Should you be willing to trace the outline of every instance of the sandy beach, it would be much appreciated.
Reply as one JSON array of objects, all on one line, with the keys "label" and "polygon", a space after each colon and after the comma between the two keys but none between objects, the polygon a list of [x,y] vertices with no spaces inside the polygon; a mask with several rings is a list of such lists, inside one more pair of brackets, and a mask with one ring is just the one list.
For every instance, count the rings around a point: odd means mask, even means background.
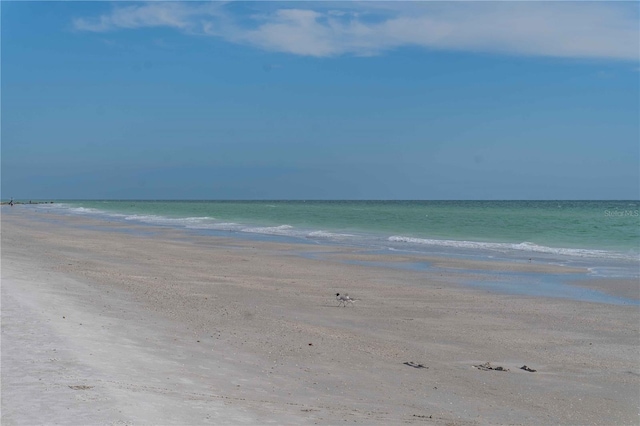
[{"label": "sandy beach", "polygon": [[[566,299],[500,294],[458,283],[461,270],[522,271],[531,274],[574,274],[578,271],[560,266],[372,255],[348,248],[209,237],[167,228],[117,223],[2,206],[2,341],[2,425],[64,424],[69,425],[334,424],[535,425],[636,425],[640,423],[640,312],[638,306],[583,302]],[[638,300],[638,283],[629,280],[571,281],[571,284]],[[379,263],[422,262],[438,266],[437,271],[387,267]],[[358,299],[353,306],[338,307],[334,294],[346,292]],[[487,363],[509,371],[477,368]]]}]

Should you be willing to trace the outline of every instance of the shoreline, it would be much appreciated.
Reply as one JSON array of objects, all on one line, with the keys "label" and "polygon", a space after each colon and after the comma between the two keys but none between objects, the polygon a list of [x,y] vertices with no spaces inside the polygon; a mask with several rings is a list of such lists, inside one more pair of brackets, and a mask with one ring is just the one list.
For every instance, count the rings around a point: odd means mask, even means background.
[{"label": "shoreline", "polygon": [[[429,273],[439,275],[443,273],[456,278],[451,283],[469,288],[480,287],[498,294],[549,297],[554,298],[555,293],[563,293],[561,297],[581,301],[633,305],[640,305],[640,286],[636,285],[637,277],[611,277],[595,275],[586,259],[582,259],[580,265],[570,265],[548,258],[533,262],[522,259],[490,258],[475,256],[417,253],[409,251],[372,251],[368,248],[345,244],[335,245],[326,241],[319,243],[298,238],[269,235],[236,233],[230,234],[204,233],[200,230],[107,219],[102,217],[62,214],[58,212],[32,210],[25,213],[34,215],[40,220],[63,226],[81,226],[85,229],[145,235],[168,234],[176,235],[206,244],[212,241],[224,241],[230,244],[263,244],[310,259],[338,261],[345,264],[356,264]],[[544,290],[522,287],[519,283],[541,274],[545,275]],[[501,285],[482,285],[488,281],[505,282]],[[571,285],[577,288],[571,291]]]},{"label": "shoreline", "polygon": [[[13,424],[29,424],[26,409],[10,402],[49,399],[58,391],[60,411],[52,414],[71,424],[65,413],[68,406],[93,423],[132,421],[142,424],[154,424],[153,411],[127,405],[127,397],[135,394],[143,408],[160,402],[172,413],[168,423],[204,424],[215,415],[223,423],[334,424],[346,421],[364,424],[637,424],[640,381],[638,354],[638,307],[490,293],[458,284],[458,269],[466,273],[472,265],[452,258],[446,269],[418,271],[345,263],[349,256],[362,256],[343,247],[309,246],[197,236],[173,229],[146,227],[130,224],[107,223],[85,218],[63,218],[56,226],[33,217],[2,212],[3,339],[11,326],[15,343],[31,337],[24,322],[9,320],[18,311],[42,328],[43,335],[21,348],[36,361],[18,368],[20,358],[7,353],[20,345],[2,345],[3,418]],[[36,358],[38,343],[50,337],[63,343],[67,371],[82,371],[88,379],[78,384],[94,387],[83,391],[71,389],[66,376],[51,371],[51,356]],[[347,292],[359,299],[353,307],[338,308],[333,294]],[[473,366],[488,362],[511,371],[484,371]],[[82,327],[94,327],[93,339],[77,332]],[[137,366],[141,374],[124,375],[128,364]],[[299,252],[322,254],[320,259],[308,259]],[[524,365],[537,370],[534,374],[519,369]],[[95,408],[102,407],[108,415],[98,415]],[[31,310],[19,310],[28,300]],[[56,296],[54,305],[46,295]]]},{"label": "shoreline", "polygon": [[[310,220],[316,224],[300,223],[300,217],[285,219],[272,216],[277,206],[260,202],[207,201],[197,202],[187,209],[173,209],[180,202],[132,201],[130,206],[122,201],[98,201],[67,205],[59,202],[52,211],[65,215],[125,223],[135,223],[145,226],[165,226],[210,236],[304,244],[309,243],[332,246],[350,246],[374,250],[381,249],[408,254],[415,253],[424,256],[483,260],[500,260],[510,262],[560,263],[564,265],[578,268],[593,265],[606,268],[611,265],[639,278],[638,267],[640,260],[636,246],[614,248],[599,241],[584,245],[577,245],[569,239],[563,244],[540,240],[529,242],[526,231],[517,238],[496,239],[493,235],[484,239],[472,238],[468,240],[457,234],[451,234],[449,238],[427,236],[415,229],[404,234],[401,227],[393,230],[372,228],[351,228],[332,222],[325,212],[322,220]],[[256,209],[267,209],[257,216],[254,211],[245,217],[237,211],[231,215],[225,205],[246,203]],[[161,204],[157,209],[150,208],[144,203]],[[210,203],[218,203],[215,209],[202,207]],[[104,210],[102,203],[118,205]]]}]

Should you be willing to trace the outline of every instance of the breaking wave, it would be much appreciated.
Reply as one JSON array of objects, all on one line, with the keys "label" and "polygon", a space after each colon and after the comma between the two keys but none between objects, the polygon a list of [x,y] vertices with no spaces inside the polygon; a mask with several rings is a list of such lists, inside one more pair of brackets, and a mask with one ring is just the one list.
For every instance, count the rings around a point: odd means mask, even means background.
[{"label": "breaking wave", "polygon": [[401,236],[392,236],[387,239],[391,242],[406,243],[418,245],[424,245],[464,249],[491,250],[504,252],[513,251],[550,254],[579,257],[584,258],[602,258],[626,260],[639,260],[638,254],[628,254],[602,250],[567,248],[557,248],[544,246],[529,242],[513,243],[480,242],[468,241],[427,239]]}]

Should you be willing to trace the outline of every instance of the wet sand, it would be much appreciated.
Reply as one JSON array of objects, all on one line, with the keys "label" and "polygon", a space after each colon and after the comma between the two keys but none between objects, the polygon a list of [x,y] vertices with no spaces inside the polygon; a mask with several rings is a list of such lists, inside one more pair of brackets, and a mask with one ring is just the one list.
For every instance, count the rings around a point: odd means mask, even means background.
[{"label": "wet sand", "polygon": [[[67,217],[2,206],[2,424],[396,424],[468,425],[473,424],[639,424],[640,418],[639,307],[502,294],[456,284],[459,270],[513,269],[515,265],[447,259],[416,259],[449,268],[450,273],[388,268],[344,261],[364,258],[350,249],[273,243],[198,236],[174,230]],[[334,294],[346,292],[359,299],[354,306],[338,307]],[[530,273],[562,273],[557,267],[522,265]],[[510,371],[483,370],[473,367],[487,362]],[[384,257],[384,261],[406,262],[414,259]],[[589,284],[611,289],[610,281]],[[520,370],[524,364],[537,372]]]},{"label": "wet sand", "polygon": [[614,278],[610,278],[608,279],[595,279],[571,281],[570,284],[575,286],[597,290],[613,296],[626,298],[634,300],[640,300],[640,283],[637,279]]}]

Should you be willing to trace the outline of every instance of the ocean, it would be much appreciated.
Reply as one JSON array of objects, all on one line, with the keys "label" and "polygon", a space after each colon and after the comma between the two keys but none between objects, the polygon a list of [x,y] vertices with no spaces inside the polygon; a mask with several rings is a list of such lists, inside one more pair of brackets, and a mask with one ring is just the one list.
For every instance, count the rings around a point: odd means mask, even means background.
[{"label": "ocean", "polygon": [[547,262],[581,266],[592,264],[621,266],[636,272],[640,261],[640,201],[206,201],[68,200],[33,206],[39,209],[53,209],[59,213],[99,217],[110,220],[186,229],[203,234],[279,240],[308,243],[350,245],[378,251],[401,251],[437,255],[523,260],[533,259]]}]

